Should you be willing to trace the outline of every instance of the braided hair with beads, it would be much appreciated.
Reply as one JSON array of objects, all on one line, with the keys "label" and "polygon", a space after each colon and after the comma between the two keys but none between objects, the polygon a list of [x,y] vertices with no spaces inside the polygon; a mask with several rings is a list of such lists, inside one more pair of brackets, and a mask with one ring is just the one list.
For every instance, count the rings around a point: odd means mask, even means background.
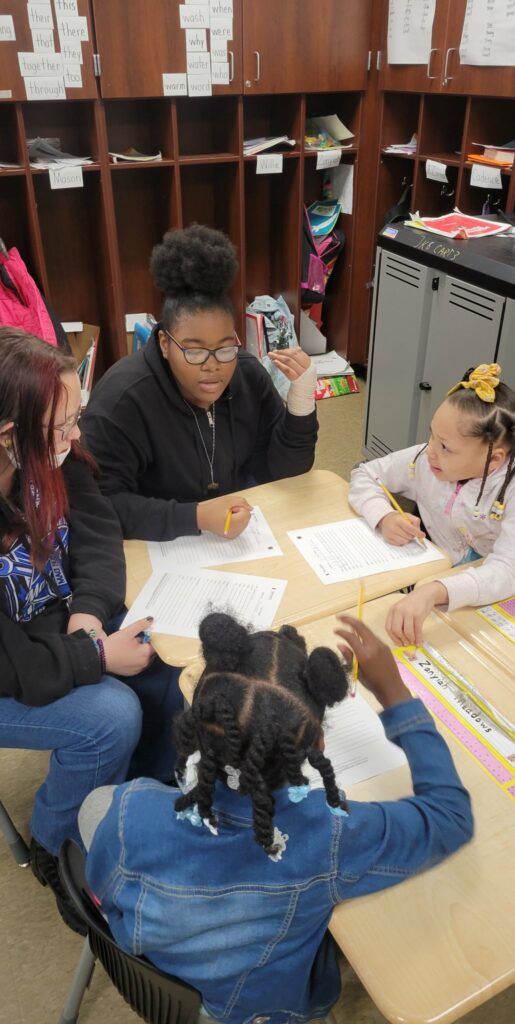
[{"label": "braided hair with beads", "polygon": [[214,613],[204,617],[199,632],[206,664],[194,694],[192,706],[179,717],[176,724],[176,739],[178,750],[177,772],[180,779],[190,755],[200,750],[197,785],[176,800],[175,807],[178,812],[197,805],[200,817],[216,829],[217,821],[212,808],[216,779],[227,782],[227,766],[239,771],[239,794],[252,798],[254,837],[268,855],[274,856],[278,850],[274,837],[275,790],[283,785],[300,786],[307,783],[301,768],[306,759],[322,778],[329,807],[347,810],[346,802],[339,792],[331,762],[321,751],[322,722],[326,708],[342,700],[347,692],[347,673],[339,657],[328,648],[318,647],[308,656],[305,642],[293,627],[284,626],[276,633],[268,631],[253,634],[227,614]]}]

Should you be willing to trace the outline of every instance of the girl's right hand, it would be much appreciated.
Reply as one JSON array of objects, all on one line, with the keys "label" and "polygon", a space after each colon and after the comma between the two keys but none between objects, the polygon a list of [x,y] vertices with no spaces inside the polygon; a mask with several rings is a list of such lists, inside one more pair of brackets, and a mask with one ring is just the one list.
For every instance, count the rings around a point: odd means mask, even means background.
[{"label": "girl's right hand", "polygon": [[382,535],[386,542],[396,546],[402,546],[408,543],[417,537],[422,539],[426,536],[421,529],[419,518],[408,513],[404,516],[394,510],[393,512],[389,513],[379,522],[378,527]]},{"label": "girl's right hand", "polygon": [[[199,530],[208,531],[228,539],[233,539],[240,535],[248,525],[253,507],[242,497],[230,498],[221,496],[215,499],[200,503],[197,507],[197,523]],[[232,511],[231,523],[227,533],[224,532],[228,511]]]},{"label": "girl's right hand", "polygon": [[368,688],[384,708],[411,698],[411,694],[402,680],[391,650],[361,621],[349,615],[338,615],[338,620],[345,628],[335,630],[336,633],[345,643],[337,646],[350,667],[354,653],[358,660],[360,681]]},{"label": "girl's right hand", "polygon": [[149,629],[151,622],[148,618],[144,618],[132,624],[109,635],[103,642],[107,670],[117,675],[126,676],[134,676],[146,669],[156,655],[150,643],[141,641],[136,638],[138,634]]}]

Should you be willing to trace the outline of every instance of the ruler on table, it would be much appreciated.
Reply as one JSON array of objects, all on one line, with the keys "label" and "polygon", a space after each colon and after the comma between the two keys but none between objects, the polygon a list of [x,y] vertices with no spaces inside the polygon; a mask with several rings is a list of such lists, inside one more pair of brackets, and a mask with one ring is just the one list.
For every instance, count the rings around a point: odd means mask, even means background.
[{"label": "ruler on table", "polygon": [[433,715],[450,730],[454,736],[481,765],[495,782],[515,801],[515,725],[493,707],[461,673],[439,652],[429,644],[416,648],[396,648],[394,654],[403,680],[412,693],[420,698]]}]

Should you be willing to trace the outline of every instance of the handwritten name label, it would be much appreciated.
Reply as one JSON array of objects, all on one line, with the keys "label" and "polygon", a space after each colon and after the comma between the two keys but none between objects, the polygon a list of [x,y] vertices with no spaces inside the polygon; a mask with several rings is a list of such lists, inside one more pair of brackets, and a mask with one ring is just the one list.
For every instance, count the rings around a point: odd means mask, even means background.
[{"label": "handwritten name label", "polygon": [[50,188],[54,189],[79,188],[83,187],[83,174],[81,166],[68,166],[66,167],[57,167],[49,169]]},{"label": "handwritten name label", "polygon": [[207,34],[205,29],[186,29],[186,52],[207,52]]},{"label": "handwritten name label", "polygon": [[444,183],[448,183],[447,172],[447,165],[437,160],[428,159],[425,166],[426,172],[426,176],[428,179]]},{"label": "handwritten name label", "polygon": [[485,188],[502,189],[502,180],[501,169],[497,167],[489,167],[484,165],[474,164],[472,167],[470,181],[471,186]]},{"label": "handwritten name label", "polygon": [[162,75],[163,83],[163,92],[165,96],[175,96],[186,95],[188,94],[187,83],[187,78],[186,74],[180,74],[166,73]]},{"label": "handwritten name label", "polygon": [[0,15],[0,41],[14,41],[16,37],[13,18],[11,15]]},{"label": "handwritten name label", "polygon": [[326,151],[317,152],[316,170],[339,166],[342,154],[341,150],[328,150]]},{"label": "handwritten name label", "polygon": [[418,250],[426,252],[431,252],[436,255],[454,262],[461,256],[461,250],[448,245],[424,238],[418,241],[415,247]]},{"label": "handwritten name label", "polygon": [[258,154],[256,162],[256,174],[261,174],[282,173],[283,169],[283,153],[277,154]]}]

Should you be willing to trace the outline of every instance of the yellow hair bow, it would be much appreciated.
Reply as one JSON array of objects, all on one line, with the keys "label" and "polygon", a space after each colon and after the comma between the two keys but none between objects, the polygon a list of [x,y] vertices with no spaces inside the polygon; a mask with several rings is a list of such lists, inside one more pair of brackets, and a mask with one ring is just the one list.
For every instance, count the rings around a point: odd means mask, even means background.
[{"label": "yellow hair bow", "polygon": [[450,395],[457,391],[461,388],[474,390],[478,398],[484,402],[491,403],[495,402],[495,390],[500,383],[501,367],[496,363],[492,364],[481,364],[471,373],[469,380],[462,380],[449,390],[447,394]]}]

